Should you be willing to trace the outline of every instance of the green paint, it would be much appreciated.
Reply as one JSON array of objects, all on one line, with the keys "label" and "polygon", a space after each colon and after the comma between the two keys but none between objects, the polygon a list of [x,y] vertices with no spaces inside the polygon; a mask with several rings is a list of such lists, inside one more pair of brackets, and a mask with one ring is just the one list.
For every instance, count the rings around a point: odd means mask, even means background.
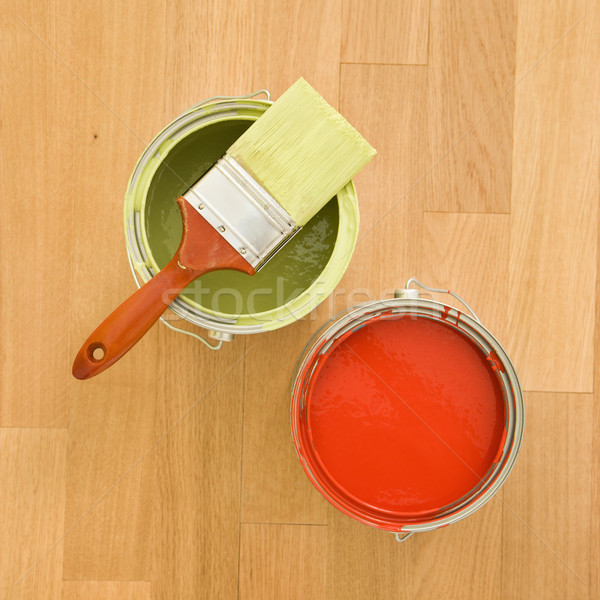
[{"label": "green paint", "polygon": [[[187,287],[183,294],[203,307],[228,315],[255,314],[275,309],[288,303],[307,289],[323,272],[336,244],[339,216],[338,201],[332,200],[311,219],[293,239],[281,250],[254,276],[226,270],[206,274]],[[162,269],[175,253],[182,235],[182,224],[176,199],[197,181],[250,125],[251,121],[231,120],[209,125],[186,137],[173,147],[156,171],[148,189],[145,211],[146,232],[153,256],[158,266]]]}]

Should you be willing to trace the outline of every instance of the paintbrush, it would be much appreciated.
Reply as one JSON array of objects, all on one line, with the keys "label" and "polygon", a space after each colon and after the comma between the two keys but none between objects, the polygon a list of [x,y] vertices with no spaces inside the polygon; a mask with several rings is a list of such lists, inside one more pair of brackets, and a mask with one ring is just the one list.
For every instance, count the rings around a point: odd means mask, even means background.
[{"label": "paintbrush", "polygon": [[347,121],[324,100],[303,78],[291,87],[235,142],[218,162],[178,200],[183,222],[183,234],[178,250],[166,266],[107,317],[83,344],[74,361],[72,374],[79,379],[87,379],[103,371],[124,355],[149,329],[185,287],[202,274],[219,269],[233,269],[253,275],[375,155],[375,151]]}]

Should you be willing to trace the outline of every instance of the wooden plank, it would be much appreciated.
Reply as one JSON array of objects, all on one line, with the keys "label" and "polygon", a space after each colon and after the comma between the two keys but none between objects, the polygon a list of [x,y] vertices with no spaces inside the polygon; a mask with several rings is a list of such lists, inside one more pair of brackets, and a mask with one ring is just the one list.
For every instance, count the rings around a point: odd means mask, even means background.
[{"label": "wooden plank", "polygon": [[326,524],[326,504],[307,479],[295,453],[290,430],[290,385],[294,366],[305,344],[318,327],[317,321],[303,320],[278,331],[262,333],[250,342],[256,346],[246,359],[245,375],[242,511],[241,518],[242,522]]},{"label": "wooden plank", "polygon": [[320,526],[268,524],[245,524],[241,525],[240,570],[240,581],[239,600],[265,600],[285,598],[291,600],[309,598],[325,598],[327,539],[327,527]]},{"label": "wooden plank", "polygon": [[0,63],[0,86],[3,91],[0,100],[0,117],[2,121],[0,176],[2,219],[0,223],[0,288],[2,292],[0,309],[0,426],[33,427],[66,427],[68,415],[66,375],[70,364],[68,340],[68,314],[72,256],[72,181],[69,167],[73,153],[69,123],[66,113],[59,109],[68,96],[69,83],[67,74],[57,64],[52,54],[35,36],[40,36],[52,43],[55,38],[54,16],[40,3],[4,2],[0,17]]},{"label": "wooden plank", "polygon": [[270,0],[255,0],[252,4],[253,23],[254,31],[251,51],[253,59],[251,70],[254,89],[268,88],[275,99],[302,75],[331,104],[337,108],[339,95],[339,61],[341,30],[340,20],[341,8],[341,0],[332,0],[326,3],[319,0],[279,0],[275,6]]},{"label": "wooden plank", "polygon": [[[600,597],[600,402],[598,402],[598,390],[600,390],[600,265],[597,265],[596,286],[596,299],[594,345],[594,391],[593,414],[592,451],[592,467],[591,478],[592,486],[590,534],[590,598]],[[600,236],[598,236],[598,245],[596,257],[600,256]]]},{"label": "wooden plank", "polygon": [[514,93],[516,10],[514,0],[470,1],[453,3],[432,0],[430,12],[429,83],[428,89],[429,139],[430,158],[424,181],[426,210],[434,211],[507,213],[510,209]]},{"label": "wooden plank", "polygon": [[66,537],[64,555],[64,574],[67,579],[139,579],[149,576],[154,478],[151,455],[138,462],[154,441],[155,395],[155,362],[145,365],[142,357],[131,362],[118,372],[104,374],[96,380],[81,383],[86,388],[77,395],[70,413],[69,441],[68,445],[67,500],[65,514]]},{"label": "wooden plank", "polygon": [[[167,121],[162,100],[163,58],[165,46],[164,23],[160,5],[141,7],[108,2],[99,7],[72,3],[62,11],[58,27],[56,52],[72,82],[69,102],[75,151],[70,163],[77,192],[72,198],[75,220],[70,236],[76,249],[73,260],[70,358],[74,357],[84,339],[110,312],[136,289],[127,261],[122,226],[123,197],[131,171],[150,136]],[[158,332],[154,328],[124,359],[96,379],[80,383],[69,376],[72,399],[69,417],[68,459],[64,578],[78,580],[144,580],[149,576],[153,473],[142,462],[130,471],[154,440],[157,346]],[[99,68],[98,55],[121,66],[113,72]]]},{"label": "wooden plank", "polygon": [[549,12],[543,2],[524,3],[519,18],[517,77],[520,82],[515,90],[514,165],[512,189],[511,241],[508,296],[510,320],[509,350],[521,371],[525,388],[530,390],[592,392],[594,303],[599,181],[598,163],[600,159],[599,124],[600,80],[595,69],[600,57],[597,41],[600,31],[600,21],[595,10],[584,2]]},{"label": "wooden plank", "polygon": [[0,597],[10,599],[35,599],[39,598],[60,599],[61,590],[63,547],[62,541],[65,498],[66,445],[67,431],[60,429],[36,429],[0,428],[0,517],[0,536],[3,541],[0,547]]},{"label": "wooden plank", "polygon": [[[104,151],[102,158],[88,163],[85,177],[98,187],[96,194],[103,194],[105,203],[109,199],[106,211],[111,210],[113,197],[116,205],[121,204],[128,179],[138,157],[154,135],[174,117],[165,106],[166,52],[173,44],[172,36],[168,38],[165,24],[166,0],[157,0],[151,3],[120,3],[115,0],[109,0],[100,4],[68,2],[56,12],[56,38],[50,48],[55,54],[58,69],[66,73],[73,82],[72,96],[66,98],[62,107],[72,127],[77,123],[76,132],[87,134],[76,138],[74,147],[78,153],[84,150],[87,157],[102,146]],[[82,195],[81,178],[75,177],[75,219],[78,207],[92,198]],[[82,162],[75,153],[72,161],[78,166]],[[121,229],[118,220],[115,231]]]},{"label": "wooden plank", "polygon": [[360,0],[344,0],[342,18],[342,36],[341,62],[354,63],[417,64],[422,65],[427,64],[429,17],[429,0],[410,0],[399,2],[392,0],[373,0],[367,3]]},{"label": "wooden plank", "polygon": [[[442,213],[425,213],[422,253],[422,270],[419,276],[421,282],[432,287],[450,289],[465,299],[477,314],[484,325],[501,341],[508,336],[506,291],[508,283],[509,246],[510,232],[510,215],[500,215]],[[425,293],[426,295],[464,310],[451,296]]]},{"label": "wooden plank", "polygon": [[[252,35],[255,19],[251,4],[246,0],[241,2],[230,0],[204,0],[200,2],[184,0],[176,2],[167,2],[164,16],[158,15],[163,21],[164,31],[170,32],[164,55],[164,102],[171,119],[203,99],[218,95],[240,95],[252,92],[252,75],[253,59]],[[265,87],[264,82],[258,87]]]},{"label": "wooden plank", "polygon": [[378,151],[378,155],[355,179],[358,192],[361,222],[358,242],[344,282],[348,307],[369,299],[373,300],[392,295],[394,288],[401,287],[408,278],[420,271],[422,223],[422,188],[415,186],[427,166],[427,139],[428,117],[426,108],[427,86],[427,68],[415,66],[342,65],[341,110],[346,117]]},{"label": "wooden plank", "polygon": [[526,429],[522,450],[513,472],[504,486],[503,543],[502,571],[503,575],[503,598],[552,598],[589,599],[590,555],[591,467],[593,396],[586,394],[565,394],[531,393],[526,395]]},{"label": "wooden plank", "polygon": [[[151,506],[148,495],[152,485],[152,472],[146,472],[143,464],[130,471],[154,440],[157,350],[158,330],[154,329],[121,361],[96,379],[71,383],[73,398],[69,418],[67,501],[65,516],[66,527],[71,528],[65,542],[65,577],[72,579],[143,579],[149,571],[148,533],[151,523]],[[96,308],[72,320],[80,334],[73,336],[72,357],[93,326],[134,289],[130,272],[114,269],[113,288],[106,288],[106,282],[100,280],[88,269],[81,268],[82,275],[74,286],[82,296],[94,289],[98,289]],[[121,256],[119,261],[115,256],[114,263],[123,264],[125,257]],[[97,226],[96,233],[103,231]]]},{"label": "wooden plank", "polygon": [[63,581],[62,588],[62,600],[151,600],[151,586],[150,582],[137,581],[133,582],[123,581]]},{"label": "wooden plank", "polygon": [[153,450],[156,479],[155,484],[151,582],[154,600],[177,598],[220,599],[236,599],[238,574],[244,365],[244,340],[236,340],[218,352],[210,352],[196,341],[163,329],[160,333],[157,410],[157,437],[160,441]]}]

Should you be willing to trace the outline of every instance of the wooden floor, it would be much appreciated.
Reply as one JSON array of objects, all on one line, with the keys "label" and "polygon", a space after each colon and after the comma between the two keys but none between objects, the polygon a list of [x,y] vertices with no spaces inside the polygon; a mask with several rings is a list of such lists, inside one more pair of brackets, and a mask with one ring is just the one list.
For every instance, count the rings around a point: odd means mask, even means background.
[{"label": "wooden floor", "polygon": [[[0,202],[0,595],[2,599],[427,599],[600,599],[600,290],[598,242],[600,159],[600,12],[595,1],[482,0],[89,0],[5,0],[0,11]],[[268,88],[275,98],[302,74],[378,148],[379,155],[356,180],[361,210],[361,239],[334,301],[325,301],[311,317],[275,332],[237,338],[216,353],[159,325],[116,367],[94,380],[79,383],[70,376],[71,360],[93,326],[134,289],[122,233],[123,194],[135,162],[153,136],[183,110],[206,97]],[[296,359],[307,340],[335,309],[387,294],[411,277],[458,291],[471,303],[513,357],[526,392],[526,433],[521,455],[501,493],[475,515],[457,524],[398,544],[392,535],[362,525],[332,509],[312,487],[296,459],[289,429],[289,385]]]}]

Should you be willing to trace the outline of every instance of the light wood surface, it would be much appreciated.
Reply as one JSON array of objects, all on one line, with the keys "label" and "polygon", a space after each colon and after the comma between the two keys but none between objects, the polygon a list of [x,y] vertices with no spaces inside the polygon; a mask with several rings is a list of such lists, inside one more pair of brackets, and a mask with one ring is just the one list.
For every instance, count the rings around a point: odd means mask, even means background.
[{"label": "light wood surface", "polygon": [[[593,395],[589,394],[565,394],[531,393],[526,395],[528,435],[524,442],[519,468],[504,489],[503,524],[503,547],[513,549],[506,554],[502,565],[505,590],[508,597],[523,598],[545,597],[549,587],[558,598],[594,598],[588,592],[590,565],[590,540],[589,517],[591,509],[591,460]],[[552,444],[548,445],[544,438],[552,436]],[[523,527],[527,528],[529,535],[522,536]],[[543,503],[538,491],[543,489]],[[551,526],[552,523],[561,523],[560,527]]]},{"label": "light wood surface", "polygon": [[309,598],[324,598],[326,589],[327,557],[327,526],[311,525],[268,524],[260,523],[252,524],[242,524],[240,546],[239,600],[269,596],[276,598],[302,599]]},{"label": "light wood surface", "polygon": [[429,17],[429,0],[408,0],[400,3],[393,0],[373,0],[366,2],[359,0],[343,0],[341,58],[343,62],[354,63],[378,63],[407,65],[412,64],[427,65]]},{"label": "light wood surface", "polygon": [[[599,200],[600,184],[600,13],[592,1],[493,0],[461,2],[317,0],[183,0],[60,2],[8,0],[0,12],[0,501],[0,597],[10,599],[358,599],[593,600],[600,596],[600,366]],[[79,383],[70,376],[71,363],[81,343],[106,314],[134,289],[122,233],[122,197],[135,162],[153,136],[183,110],[209,96],[269,89],[275,97],[303,75],[380,151],[376,159],[356,178],[362,221],[356,252],[336,292],[305,319],[277,331],[235,339],[216,352],[158,325],[123,360],[97,379]],[[410,277],[462,293],[513,358],[526,392],[526,431],[521,455],[503,490],[481,510],[460,523],[397,543],[393,536],[357,523],[328,505],[306,478],[296,458],[289,428],[289,388],[296,359],[313,332],[338,311],[365,300],[388,297]]]},{"label": "light wood surface", "polygon": [[[564,15],[553,11],[534,11],[527,3],[520,17],[521,28],[517,53],[513,160],[511,231],[511,248],[509,264],[509,291],[510,331],[508,347],[517,362],[532,365],[522,374],[525,388],[538,391],[592,392],[594,352],[593,342],[595,278],[597,259],[595,242],[598,231],[598,210],[600,146],[597,141],[600,121],[596,100],[600,94],[600,83],[595,67],[600,59],[600,26],[598,5],[579,2],[565,9]],[[549,32],[564,31],[553,44],[549,44]],[[564,27],[567,17],[571,27]]]},{"label": "light wood surface", "polygon": [[92,581],[63,581],[62,588],[62,596],[63,600],[151,600],[151,586],[150,582]]},{"label": "light wood surface", "polygon": [[432,0],[430,16],[430,46],[427,70],[428,168],[422,175],[425,189],[424,207],[430,211],[505,213],[511,210],[511,176],[517,17],[517,1],[508,0],[448,2],[444,0]]}]

